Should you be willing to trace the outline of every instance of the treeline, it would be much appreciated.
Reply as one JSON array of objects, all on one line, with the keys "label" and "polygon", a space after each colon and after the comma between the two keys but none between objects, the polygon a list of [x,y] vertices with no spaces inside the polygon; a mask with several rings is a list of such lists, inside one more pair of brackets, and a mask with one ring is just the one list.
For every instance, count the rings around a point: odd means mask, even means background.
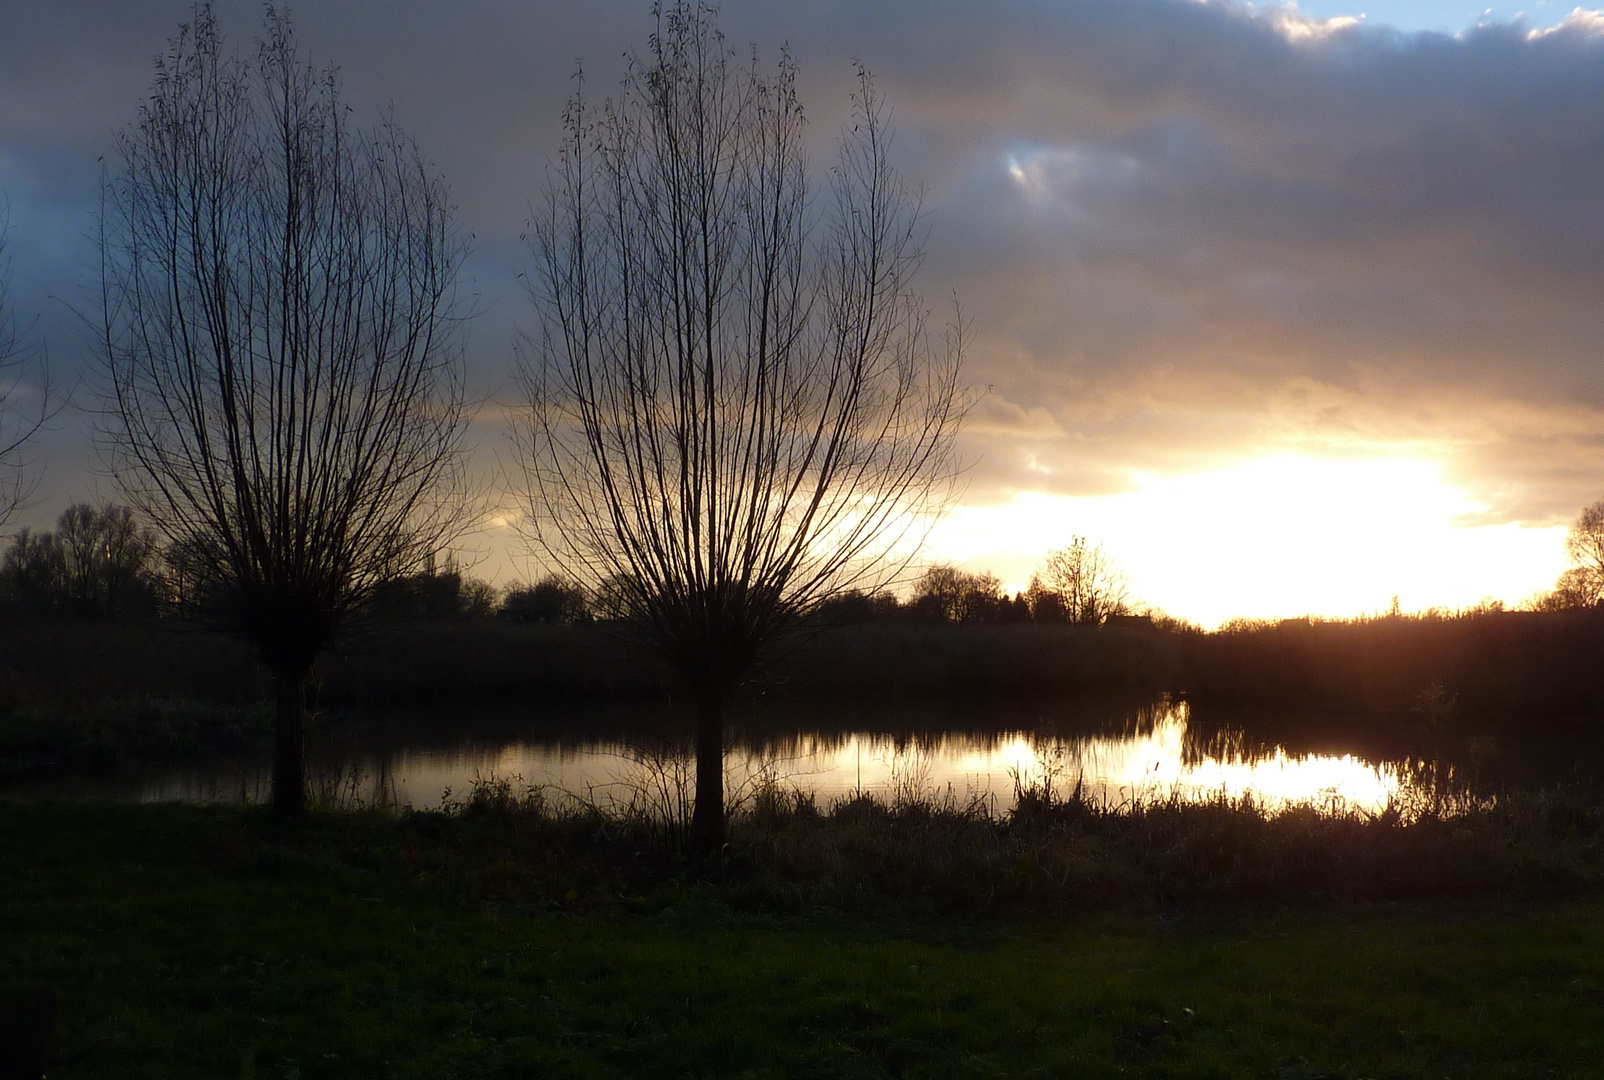
[{"label": "treeline", "polygon": [[[0,603],[14,614],[99,619],[160,617],[183,608],[196,591],[191,561],[174,545],[167,545],[127,506],[76,504],[61,514],[52,530],[22,529],[0,555]],[[1008,594],[994,574],[969,572],[945,564],[928,568],[914,581],[906,599],[888,591],[851,590],[827,599],[809,615],[816,624],[914,623],[927,625],[1026,624],[1100,626],[1110,624],[1182,628],[1182,624],[1130,602],[1123,579],[1101,549],[1077,537],[1070,545],[1050,554],[1025,591]],[[587,589],[558,575],[501,588],[469,574],[449,556],[429,563],[421,573],[399,577],[380,588],[370,603],[369,615],[390,622],[497,619],[515,623],[570,625],[620,617],[622,605],[614,588]]]},{"label": "treeline", "polygon": [[1025,624],[1097,626],[1114,625],[1185,628],[1180,621],[1130,603],[1122,595],[1116,600],[1102,594],[1092,597],[1069,582],[1056,587],[1038,571],[1027,590],[1008,594],[995,574],[969,572],[947,565],[929,567],[914,581],[906,600],[889,591],[867,592],[855,589],[824,601],[813,615],[817,621],[830,625],[852,625],[870,623],[912,623],[928,625]]},{"label": "treeline", "polygon": [[[785,694],[998,696],[1114,689],[1177,693],[1200,705],[1332,707],[1438,719],[1479,712],[1579,718],[1604,713],[1604,605],[1581,603],[1510,612],[1493,603],[1462,611],[1380,615],[1342,620],[1234,621],[1212,632],[1144,611],[1116,588],[1091,588],[1045,565],[1024,591],[1008,594],[994,575],[935,565],[922,573],[906,593],[851,591],[831,599],[810,616],[813,645],[784,659],[771,674],[772,691]],[[371,625],[394,629],[357,643],[323,672],[324,693],[335,700],[637,694],[658,688],[663,675],[600,629],[619,615],[609,588],[589,590],[556,576],[499,590],[446,559],[386,585],[371,601]],[[114,624],[181,613],[182,564],[127,507],[79,505],[63,512],[54,529],[18,532],[0,558],[0,604],[12,625],[0,682],[37,687],[46,699],[70,689],[49,679],[53,654],[96,655],[106,693],[202,693],[228,647],[219,639],[145,635],[111,625],[74,630],[68,623]],[[18,615],[41,616],[62,625],[41,634]],[[75,664],[62,678],[82,683],[84,668]],[[218,687],[230,699],[243,690]]]},{"label": "treeline", "polygon": [[[179,613],[202,587],[194,581],[193,561],[174,545],[167,545],[127,506],[77,504],[61,513],[53,530],[21,529],[0,556],[0,606],[11,614],[101,620],[161,617]],[[429,563],[421,573],[402,576],[385,584],[372,599],[370,615],[390,621],[504,618],[521,622],[572,622],[587,616],[588,608],[575,598],[580,590],[557,579],[503,590],[468,574],[449,557]]]}]

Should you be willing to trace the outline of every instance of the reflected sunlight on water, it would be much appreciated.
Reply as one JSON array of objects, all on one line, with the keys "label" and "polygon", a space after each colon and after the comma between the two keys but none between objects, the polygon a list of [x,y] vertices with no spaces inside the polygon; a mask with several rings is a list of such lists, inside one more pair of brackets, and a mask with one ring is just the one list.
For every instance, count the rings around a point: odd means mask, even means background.
[{"label": "reflected sunlight on water", "polygon": [[[1048,784],[1061,796],[1079,786],[1084,798],[1114,806],[1174,798],[1186,801],[1251,798],[1267,811],[1307,803],[1334,810],[1380,811],[1411,787],[1406,771],[1396,763],[1368,761],[1354,755],[1290,754],[1283,748],[1247,750],[1240,739],[1217,739],[1204,746],[1188,743],[1188,706],[1165,703],[1125,734],[1057,737],[1023,731],[983,734],[954,732],[904,736],[865,732],[830,735],[806,732],[732,748],[726,757],[727,788],[736,800],[768,780],[817,796],[822,806],[859,791],[890,799],[913,796],[983,802],[997,812],[1012,807],[1018,788]],[[429,808],[466,795],[476,781],[499,777],[561,796],[617,805],[643,795],[659,799],[691,791],[694,770],[682,755],[619,742],[559,743],[511,741],[504,744],[359,755],[340,763],[312,763],[312,788],[316,801],[348,805],[379,803]],[[225,770],[180,770],[142,778],[122,795],[144,801],[261,801],[270,792],[265,768]]]}]

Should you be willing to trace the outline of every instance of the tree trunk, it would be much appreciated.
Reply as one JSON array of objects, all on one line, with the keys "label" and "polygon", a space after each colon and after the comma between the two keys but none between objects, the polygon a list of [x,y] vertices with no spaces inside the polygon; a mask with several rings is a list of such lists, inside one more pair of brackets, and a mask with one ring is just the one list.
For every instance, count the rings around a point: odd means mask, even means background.
[{"label": "tree trunk", "polygon": [[695,864],[704,865],[720,852],[725,842],[723,771],[724,734],[722,719],[722,695],[715,691],[709,691],[700,696],[697,707],[696,732],[696,787],[690,834],[689,853]]},{"label": "tree trunk", "polygon": [[273,813],[278,820],[295,820],[303,815],[305,807],[305,768],[304,747],[306,671],[282,671],[275,674],[276,703],[275,720],[275,752],[272,777]]}]

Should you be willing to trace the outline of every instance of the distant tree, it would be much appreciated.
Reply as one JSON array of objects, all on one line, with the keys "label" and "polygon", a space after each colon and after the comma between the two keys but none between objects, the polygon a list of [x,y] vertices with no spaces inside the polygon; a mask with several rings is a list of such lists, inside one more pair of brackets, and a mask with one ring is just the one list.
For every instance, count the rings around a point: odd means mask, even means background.
[{"label": "distant tree", "polygon": [[951,444],[966,405],[957,380],[960,337],[933,340],[923,303],[909,288],[921,256],[918,206],[892,167],[886,114],[867,74],[861,72],[852,118],[825,191],[811,185],[794,64],[787,53],[772,70],[737,61],[702,4],[661,5],[646,54],[632,56],[620,95],[599,108],[577,96],[566,111],[567,141],[533,228],[536,267],[529,279],[540,322],[523,362],[530,401],[527,471],[537,542],[553,563],[592,589],[611,581],[620,607],[679,675],[696,707],[696,792],[689,845],[699,859],[723,846],[723,708],[729,692],[755,667],[776,635],[843,590],[878,586],[904,564],[929,513],[945,505],[955,478]]},{"label": "distant tree", "polygon": [[572,624],[586,620],[590,613],[584,588],[576,583],[557,575],[550,575],[531,585],[508,588],[497,611],[498,616],[509,621],[521,623]]},{"label": "distant tree", "polygon": [[1200,625],[1188,619],[1171,615],[1161,609],[1148,607],[1146,612],[1151,620],[1154,628],[1164,633],[1175,634],[1197,635],[1204,632]]},{"label": "distant tree", "polygon": [[925,622],[956,623],[960,618],[966,574],[954,566],[939,564],[927,568],[915,582],[910,600],[910,606],[918,620]]},{"label": "distant tree", "polygon": [[884,590],[874,592],[858,589],[851,589],[825,600],[818,605],[815,612],[818,622],[825,625],[851,625],[895,620],[901,613],[902,607],[895,594]]},{"label": "distant tree", "polygon": [[159,545],[153,531],[139,523],[130,507],[111,505],[100,508],[78,503],[59,515],[55,532],[22,530],[13,540],[0,563],[0,579],[13,597],[33,610],[63,612],[92,617],[112,617],[152,610],[164,587]]},{"label": "distant tree", "polygon": [[1574,606],[1598,603],[1604,596],[1604,500],[1600,500],[1585,508],[1567,532],[1566,549],[1574,565],[1561,579],[1556,592],[1563,590],[1567,597],[1575,601]]},{"label": "distant tree", "polygon": [[1033,621],[1032,608],[1027,594],[1017,592],[1010,597],[1005,597],[1000,601],[998,617],[1000,621],[1013,624],[1027,623]]},{"label": "distant tree", "polygon": [[916,612],[925,620],[958,624],[999,621],[1004,601],[1000,580],[990,573],[971,573],[943,564],[929,567],[914,584],[912,602]]},{"label": "distant tree", "polygon": [[449,554],[442,560],[430,557],[419,572],[385,581],[377,587],[361,614],[368,621],[386,622],[483,618],[493,615],[497,604],[494,586],[466,575],[455,558]]},{"label": "distant tree", "polygon": [[139,609],[149,609],[159,590],[159,545],[155,532],[138,521],[132,508],[112,504],[98,509],[82,503],[65,510],[57,522],[57,535],[63,550],[68,597],[83,610],[108,617]]},{"label": "distant tree", "polygon": [[1049,552],[1042,566],[1032,578],[1031,591],[1037,598],[1033,608],[1049,604],[1044,594],[1050,593],[1056,596],[1066,622],[1089,625],[1101,625],[1109,616],[1131,614],[1128,582],[1123,572],[1102,547],[1091,543],[1085,537],[1075,536],[1068,546]]},{"label": "distant tree", "polygon": [[489,619],[496,614],[499,601],[497,589],[490,583],[481,579],[469,577],[463,580],[460,593],[459,610],[462,618],[474,620]]},{"label": "distant tree", "polygon": [[905,608],[894,593],[886,589],[881,589],[872,593],[869,598],[872,606],[872,617],[874,621],[881,622],[897,621],[903,618],[905,614]]},{"label": "distant tree", "polygon": [[1566,549],[1572,563],[1559,577],[1551,590],[1532,599],[1527,606],[1540,611],[1553,611],[1592,606],[1604,602],[1604,499],[1587,506],[1569,528],[1566,538]]},{"label": "distant tree", "polygon": [[1531,609],[1539,611],[1558,611],[1591,606],[1604,598],[1604,592],[1597,578],[1580,567],[1571,567],[1561,573],[1553,589],[1536,597],[1531,603]]},{"label": "distant tree", "polygon": [[269,7],[254,57],[226,44],[210,5],[202,2],[156,65],[156,78],[135,127],[119,135],[120,167],[103,182],[100,246],[104,320],[101,350],[110,388],[104,441],[117,483],[172,546],[189,580],[180,595],[206,601],[196,614],[253,642],[277,682],[272,804],[279,817],[299,816],[304,806],[304,726],[306,681],[315,657],[384,582],[415,573],[456,534],[462,513],[460,452],[465,414],[452,297],[463,249],[445,189],[416,146],[388,119],[369,132],[354,127],[333,70],[302,61],[288,20]]},{"label": "distant tree", "polygon": [[1062,596],[1045,585],[1039,572],[1032,576],[1028,589],[1023,595],[1030,611],[1030,617],[1033,622],[1044,624],[1066,624],[1069,620]]},{"label": "distant tree", "polygon": [[6,550],[0,568],[0,579],[8,599],[26,609],[37,612],[59,611],[65,603],[65,570],[63,565],[62,550],[53,533],[22,528],[13,538]]},{"label": "distant tree", "polygon": [[10,293],[10,263],[7,249],[8,223],[4,205],[0,202],[0,527],[4,525],[31,493],[37,479],[27,460],[27,445],[45,422],[50,413],[47,380],[34,390],[35,401],[29,407],[25,399],[28,390],[19,377],[34,366],[40,354],[38,348],[29,342],[18,324]]}]

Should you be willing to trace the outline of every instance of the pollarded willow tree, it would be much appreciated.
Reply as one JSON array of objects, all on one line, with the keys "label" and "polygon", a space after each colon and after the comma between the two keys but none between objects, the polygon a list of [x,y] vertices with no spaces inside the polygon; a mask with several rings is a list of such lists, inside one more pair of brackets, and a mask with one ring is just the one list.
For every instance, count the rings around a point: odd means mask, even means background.
[{"label": "pollarded willow tree", "polygon": [[268,7],[260,47],[250,58],[227,46],[209,4],[201,4],[157,65],[156,80],[136,126],[120,136],[121,170],[104,182],[101,244],[104,315],[103,355],[110,392],[104,438],[122,490],[181,554],[209,623],[241,633],[253,642],[278,685],[272,803],[279,816],[298,816],[305,799],[303,754],[306,680],[314,660],[342,625],[389,579],[414,572],[456,534],[463,507],[461,452],[465,412],[453,302],[455,277],[463,252],[443,183],[393,121],[366,132],[353,127],[333,72],[302,60],[287,20]]},{"label": "pollarded willow tree", "polygon": [[962,346],[957,325],[935,334],[910,282],[923,254],[917,200],[891,165],[888,118],[867,74],[860,69],[851,129],[840,136],[835,167],[817,189],[809,173],[794,63],[785,53],[772,69],[736,60],[703,5],[683,3],[660,8],[647,52],[633,57],[619,95],[598,106],[576,95],[565,113],[567,140],[533,229],[531,292],[540,320],[522,360],[529,394],[527,476],[537,543],[551,560],[586,585],[606,586],[683,679],[696,706],[696,787],[690,839],[700,858],[723,845],[723,703],[778,633],[832,594],[884,580],[907,562],[930,516],[949,502],[955,476],[953,442],[966,402],[957,377]]}]

